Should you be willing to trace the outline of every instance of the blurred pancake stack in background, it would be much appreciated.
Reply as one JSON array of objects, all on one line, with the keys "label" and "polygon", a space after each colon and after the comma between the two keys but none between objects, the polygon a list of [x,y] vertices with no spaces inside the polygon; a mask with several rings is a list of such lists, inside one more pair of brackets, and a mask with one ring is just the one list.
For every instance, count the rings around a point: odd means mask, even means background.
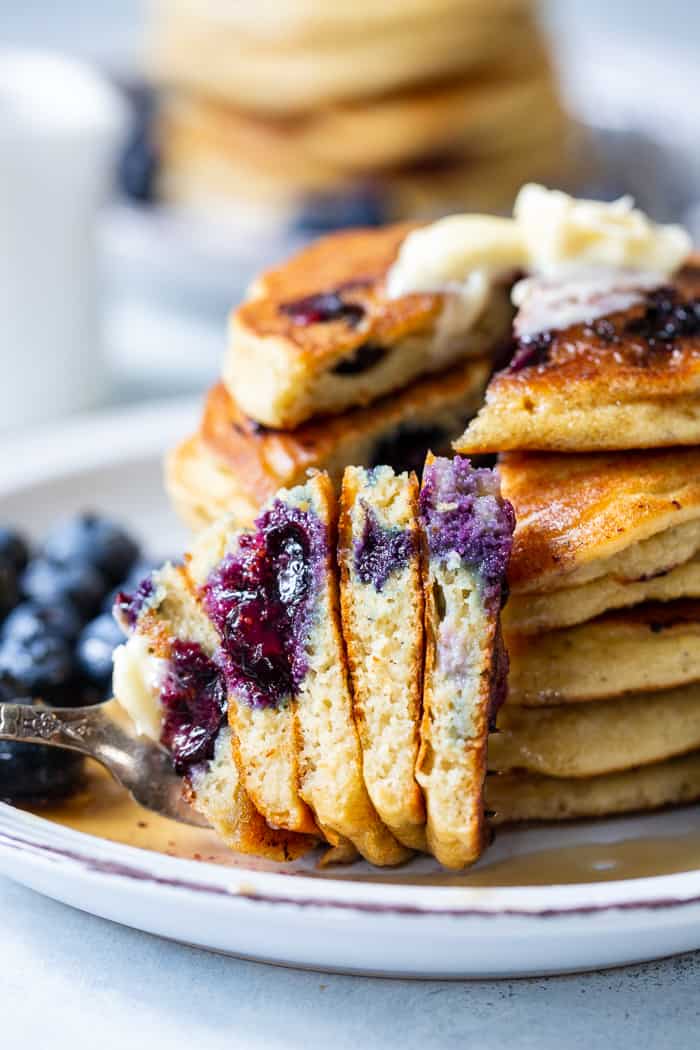
[{"label": "blurred pancake stack in background", "polygon": [[256,208],[285,222],[301,214],[311,230],[419,217],[456,209],[497,210],[508,208],[518,187],[529,178],[564,184],[573,167],[577,136],[561,105],[547,46],[528,0],[377,0],[373,2],[301,0],[243,5],[235,0],[157,0],[153,18],[151,68],[160,96],[157,136],[161,162],[158,191],[165,199],[214,211],[246,212]]}]

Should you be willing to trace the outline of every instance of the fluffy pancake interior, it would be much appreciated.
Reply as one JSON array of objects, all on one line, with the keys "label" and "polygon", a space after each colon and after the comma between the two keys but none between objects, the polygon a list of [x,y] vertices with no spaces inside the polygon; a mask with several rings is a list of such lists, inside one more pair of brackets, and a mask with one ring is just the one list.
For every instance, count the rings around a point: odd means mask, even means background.
[{"label": "fluffy pancake interior", "polygon": [[[417,529],[417,480],[404,474],[397,477],[389,467],[378,467],[369,472],[352,466],[345,471],[342,496],[341,537],[343,627],[354,692],[354,707],[363,753],[363,770],[368,792],[380,816],[400,841],[410,848],[425,849],[425,813],[422,795],[415,779],[421,699],[423,647],[423,607]],[[398,557],[385,580],[363,579],[355,556],[366,544],[369,524],[405,543],[405,560]]]}]

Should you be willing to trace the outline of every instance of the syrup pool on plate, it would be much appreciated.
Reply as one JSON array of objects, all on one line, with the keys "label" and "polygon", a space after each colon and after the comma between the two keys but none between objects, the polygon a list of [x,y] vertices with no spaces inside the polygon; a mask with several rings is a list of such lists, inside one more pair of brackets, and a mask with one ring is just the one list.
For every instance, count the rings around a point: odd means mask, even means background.
[{"label": "syrup pool on plate", "polygon": [[[261,868],[329,879],[337,878],[383,883],[480,887],[533,886],[614,881],[676,873],[700,868],[700,832],[668,835],[649,834],[610,842],[567,843],[557,847],[517,853],[489,861],[488,854],[474,867],[463,872],[452,872],[440,869],[428,858],[420,858],[398,869],[376,869],[364,864],[322,869],[315,867],[314,860],[279,866],[233,853],[210,831],[170,821],[143,809],[96,764],[89,762],[86,784],[79,793],[57,805],[36,811],[39,816],[68,828],[116,842],[180,858],[212,863],[233,868]],[[523,828],[517,835],[528,835]]]}]

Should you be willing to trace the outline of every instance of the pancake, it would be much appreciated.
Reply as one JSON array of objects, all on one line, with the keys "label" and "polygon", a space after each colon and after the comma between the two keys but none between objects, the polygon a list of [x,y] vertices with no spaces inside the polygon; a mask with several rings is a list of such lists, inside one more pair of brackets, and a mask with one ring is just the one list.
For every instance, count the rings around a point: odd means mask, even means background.
[{"label": "pancake", "polygon": [[198,580],[204,576],[204,605],[221,638],[220,661],[228,682],[231,715],[247,778],[268,810],[283,799],[290,811],[295,798],[306,805],[331,845],[346,849],[349,842],[372,864],[396,864],[409,855],[381,822],[369,799],[362,775],[362,755],[355,725],[340,627],[338,585],[334,562],[337,509],[329,477],[316,473],[304,486],[280,491],[259,516],[251,532],[230,534],[223,525],[224,549],[220,557],[209,540],[206,545],[214,568],[204,562],[191,569]]},{"label": "pancake", "polygon": [[444,866],[458,869],[477,860],[488,839],[483,800],[488,730],[506,690],[507,659],[502,642],[499,619],[514,521],[511,506],[500,498],[497,474],[485,469],[474,470],[467,459],[437,459],[427,456],[420,496],[420,517],[424,545],[423,572],[426,642],[420,747],[416,775],[425,797],[427,816],[427,840],[429,849]]},{"label": "pancake", "polygon": [[607,817],[619,814],[658,809],[665,806],[685,804],[700,799],[700,751],[621,773],[604,774],[586,779],[562,779],[525,773],[495,775],[487,777],[486,796],[492,823],[499,825],[506,823],[526,821],[555,821]]},{"label": "pancake", "polygon": [[489,738],[488,762],[490,770],[501,772],[523,770],[552,777],[585,778],[658,762],[700,748],[700,684],[694,683],[677,689],[638,694],[592,703],[534,708],[505,705],[499,714],[496,733]]},{"label": "pancake", "polygon": [[142,583],[134,596],[120,596],[117,604],[118,618],[129,634],[128,642],[115,652],[114,695],[134,720],[137,731],[163,744],[174,756],[177,771],[183,775],[184,794],[229,846],[237,851],[287,860],[312,848],[315,839],[269,828],[249,797],[226,718],[226,687],[215,661],[218,640],[197,599],[193,582],[185,568],[167,565]]},{"label": "pancake", "polygon": [[[309,834],[319,834],[312,812],[301,797],[292,686],[282,654],[273,659],[255,651],[249,635],[259,629],[258,643],[261,649],[267,641],[265,618],[276,599],[273,577],[285,570],[284,551],[268,553],[268,546],[259,529],[244,532],[236,528],[230,519],[223,519],[199,535],[189,562],[191,575],[202,596],[203,607],[218,637],[217,659],[224,673],[228,695],[228,716],[238,763],[248,793],[269,825]],[[277,688],[271,696],[265,689],[269,675],[275,672]],[[249,661],[242,672],[236,659],[242,652]],[[260,563],[263,558],[268,559],[261,570]]]},{"label": "pancake", "polygon": [[226,17],[203,19],[200,13],[181,9],[176,18],[162,18],[152,39],[151,72],[162,83],[202,92],[250,110],[275,114],[306,112],[338,101],[373,97],[409,85],[470,71],[541,46],[541,35],[530,12],[520,7],[505,17],[488,7],[473,18],[463,11],[444,11],[442,16],[426,11],[412,18],[394,17],[388,26],[371,33],[358,21],[354,32],[346,27],[338,34],[323,33],[310,40],[248,35]]},{"label": "pancake", "polygon": [[669,285],[642,292],[632,306],[588,323],[529,336],[517,343],[510,367],[494,376],[487,390],[485,406],[455,445],[458,452],[477,453],[517,450],[581,452],[622,449],[639,449],[700,444],[700,259],[696,256]]},{"label": "pancake", "polygon": [[400,842],[410,848],[425,850],[425,806],[415,777],[422,698],[423,648],[423,600],[418,533],[418,484],[415,474],[394,474],[390,467],[380,466],[370,471],[349,466],[343,475],[339,537],[342,622],[353,691],[355,720],[362,745],[364,781],[378,814]]},{"label": "pancake", "polygon": [[301,115],[271,117],[238,108],[197,93],[172,93],[161,103],[158,134],[167,166],[178,149],[195,151],[210,147],[235,165],[239,163],[280,174],[284,178],[310,188],[355,172],[362,176],[447,152],[453,154],[466,149],[472,158],[504,154],[518,147],[531,148],[533,144],[564,130],[566,123],[546,56],[541,49],[530,54],[521,68],[511,63],[475,75],[421,85],[367,101],[338,104]]},{"label": "pancake", "polygon": [[532,636],[510,635],[506,639],[510,662],[508,703],[531,707],[613,698],[623,694],[672,688],[700,680],[700,601],[680,601],[664,603],[648,603],[623,612],[612,612],[577,626]]},{"label": "pancake", "polygon": [[515,507],[517,523],[509,572],[511,595],[507,616],[510,631],[536,632],[581,623],[610,609],[628,607],[646,600],[666,600],[698,596],[697,556],[700,549],[700,449],[676,449],[576,456],[511,453],[501,457],[499,465],[504,493]]},{"label": "pancake", "polygon": [[509,334],[512,314],[506,285],[497,285],[478,313],[456,294],[418,294],[390,300],[384,292],[384,278],[410,225],[397,225],[375,230],[353,230],[322,238],[278,268],[265,272],[252,288],[249,299],[232,314],[229,347],[223,370],[223,381],[243,412],[259,423],[285,429],[292,428],[320,413],[339,413],[354,406],[365,405],[417,379],[467,359],[493,354]]},{"label": "pancake", "polygon": [[[336,161],[328,150],[311,154],[300,149],[296,138],[279,125],[252,119],[222,117],[216,105],[175,95],[161,106],[155,133],[161,162],[158,173],[158,197],[179,206],[230,224],[232,217],[245,228],[275,230],[285,225],[294,228],[300,218],[320,204],[324,217],[337,206],[337,225],[344,224],[345,201],[368,197],[384,222],[435,218],[450,211],[507,212],[520,186],[528,180],[575,187],[596,162],[590,141],[560,111],[550,108],[521,121],[516,132],[505,122],[483,125],[473,144],[454,135],[449,148],[418,156],[411,152],[384,168],[365,168]],[[393,146],[367,145],[384,141],[384,135],[363,140],[364,151],[374,163],[379,153],[398,150],[400,135],[396,129]],[[522,106],[535,105],[523,94]],[[412,141],[407,123],[406,141]]]},{"label": "pancake", "polygon": [[680,598],[700,598],[700,554],[696,554],[687,561],[671,569],[661,570],[658,575],[634,581],[621,581],[611,574],[576,587],[559,589],[548,594],[519,594],[513,596],[504,619],[504,627],[511,633],[536,634],[543,631],[569,626],[595,618],[607,610],[627,608],[649,601],[673,601]]},{"label": "pancake", "polygon": [[243,524],[251,522],[262,503],[279,488],[301,484],[310,468],[327,470],[334,482],[339,483],[346,464],[373,466],[383,462],[398,470],[421,470],[429,445],[437,452],[448,451],[450,441],[477,408],[491,367],[486,358],[464,363],[440,375],[420,380],[401,392],[340,416],[312,420],[291,432],[277,431],[258,426],[242,413],[221,383],[214,387],[207,397],[199,434],[186,440],[171,453],[166,462],[166,487],[180,515],[195,528],[227,511]]}]

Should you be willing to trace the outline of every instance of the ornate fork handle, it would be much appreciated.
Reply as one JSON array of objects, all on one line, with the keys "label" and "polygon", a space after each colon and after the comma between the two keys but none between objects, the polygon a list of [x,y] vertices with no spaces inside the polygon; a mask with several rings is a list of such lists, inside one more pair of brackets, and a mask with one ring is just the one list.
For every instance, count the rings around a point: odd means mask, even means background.
[{"label": "ornate fork handle", "polygon": [[93,756],[104,743],[122,743],[122,734],[109,715],[110,703],[89,707],[67,708],[47,708],[35,705],[16,703],[0,703],[0,739],[20,740],[28,742],[73,749]]}]

